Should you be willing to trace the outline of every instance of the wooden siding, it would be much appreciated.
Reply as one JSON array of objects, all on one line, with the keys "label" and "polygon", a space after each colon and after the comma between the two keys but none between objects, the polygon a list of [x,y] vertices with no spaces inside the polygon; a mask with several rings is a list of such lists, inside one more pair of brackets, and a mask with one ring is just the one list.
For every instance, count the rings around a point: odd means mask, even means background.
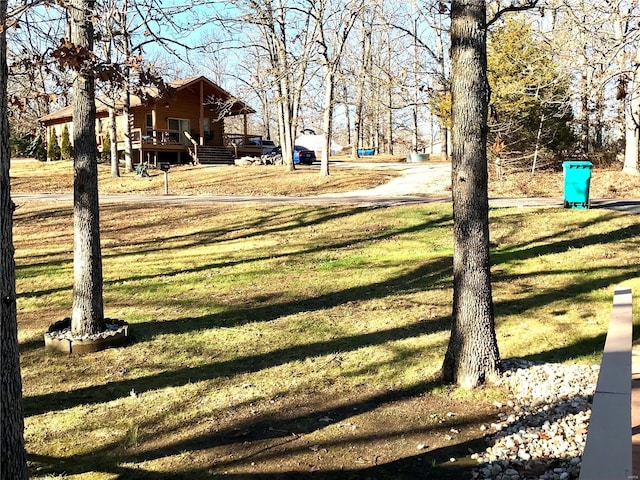
[{"label": "wooden siding", "polygon": [[[148,152],[165,152],[186,153],[191,144],[187,141],[182,131],[171,129],[169,125],[169,119],[189,120],[189,134],[197,143],[212,146],[227,146],[227,137],[221,112],[206,105],[212,97],[231,100],[231,95],[203,77],[179,81],[168,96],[152,98],[148,104],[142,104],[138,96],[130,110],[131,127],[137,137],[133,139],[133,149],[137,150],[140,158]],[[65,122],[73,132],[70,110],[67,106],[58,113],[43,117],[42,122],[46,127],[48,139],[53,128],[59,137]],[[108,113],[103,105],[98,109],[96,121],[96,135],[99,150],[102,150],[102,144],[108,133]],[[121,112],[116,119],[117,143],[118,151],[124,150],[124,131],[125,119]],[[234,99],[228,114],[234,115],[254,113],[253,109]],[[147,124],[147,114],[153,117],[153,124],[150,128]],[[235,135],[247,136],[247,131]]]},{"label": "wooden siding", "polygon": [[[133,117],[133,128],[139,128],[144,131],[146,128],[146,115],[149,114],[153,115],[155,108],[155,123],[154,128],[160,130],[169,129],[169,119],[185,119],[189,121],[190,133],[194,139],[199,139],[200,135],[200,101],[199,96],[188,90],[176,92],[167,100],[159,100],[156,104],[136,107],[131,110]],[[209,129],[211,136],[205,140],[207,144],[222,146],[224,133],[224,121],[217,119],[217,112],[211,112],[207,109],[204,109],[204,118],[210,125]],[[202,128],[205,133],[207,128]]]}]

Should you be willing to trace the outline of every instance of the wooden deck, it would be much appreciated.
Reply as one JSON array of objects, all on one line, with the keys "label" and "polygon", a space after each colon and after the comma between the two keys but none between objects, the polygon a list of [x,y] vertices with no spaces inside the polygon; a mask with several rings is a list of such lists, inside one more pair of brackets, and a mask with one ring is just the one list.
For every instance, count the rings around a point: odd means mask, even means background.
[{"label": "wooden deck", "polygon": [[[138,157],[133,160],[140,163],[146,162],[157,166],[158,156],[167,153],[176,155],[178,163],[183,163],[183,159],[194,157],[199,148],[204,150],[202,145],[186,131],[162,129],[148,130],[144,134],[141,128],[132,129],[132,149],[138,152]],[[218,145],[207,143],[203,147],[209,147],[228,150],[231,160],[247,156],[260,156],[262,152],[262,138],[256,135],[226,134],[223,139],[223,145]],[[118,141],[117,146],[118,151],[125,151],[125,145],[123,141]],[[99,151],[102,151],[102,137],[98,138]]]}]

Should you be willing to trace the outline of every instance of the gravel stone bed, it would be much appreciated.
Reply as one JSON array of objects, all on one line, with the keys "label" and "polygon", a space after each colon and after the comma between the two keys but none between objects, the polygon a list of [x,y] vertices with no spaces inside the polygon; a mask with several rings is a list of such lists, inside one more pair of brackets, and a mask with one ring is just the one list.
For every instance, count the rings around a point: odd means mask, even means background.
[{"label": "gravel stone bed", "polygon": [[82,340],[96,340],[113,336],[123,331],[127,323],[123,321],[115,319],[105,318],[105,331],[96,334],[90,335],[75,336],[71,334],[71,318],[68,317],[51,325],[46,333],[51,339]]},{"label": "gravel stone bed", "polygon": [[[499,414],[499,420],[489,427],[494,431],[488,437],[492,445],[483,452],[472,455],[480,465],[473,470],[472,479],[513,480],[538,479],[543,480],[562,480],[577,479],[580,473],[581,457],[584,448],[591,411],[591,406],[600,366],[555,364],[537,364],[522,360],[503,361],[504,370],[499,383],[508,389],[510,398],[507,404],[508,412]],[[505,407],[500,404],[495,404],[499,408]]]}]

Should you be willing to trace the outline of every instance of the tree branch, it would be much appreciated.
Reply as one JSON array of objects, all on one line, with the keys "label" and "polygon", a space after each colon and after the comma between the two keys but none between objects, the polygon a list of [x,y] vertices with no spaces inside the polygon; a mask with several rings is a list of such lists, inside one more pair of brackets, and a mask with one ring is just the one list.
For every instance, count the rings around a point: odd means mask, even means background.
[{"label": "tree branch", "polygon": [[511,5],[498,10],[493,17],[493,18],[487,21],[486,26],[488,28],[502,17],[505,13],[512,12],[518,12],[528,10],[536,7],[539,0],[525,0],[524,4],[518,5]]}]

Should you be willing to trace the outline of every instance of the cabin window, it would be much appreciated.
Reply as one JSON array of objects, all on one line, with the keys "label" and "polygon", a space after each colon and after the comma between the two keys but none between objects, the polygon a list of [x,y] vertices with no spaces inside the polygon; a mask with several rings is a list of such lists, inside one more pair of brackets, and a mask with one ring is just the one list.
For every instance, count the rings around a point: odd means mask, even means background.
[{"label": "cabin window", "polygon": [[151,113],[147,113],[146,116],[146,135],[151,136],[153,135],[153,116]]},{"label": "cabin window", "polygon": [[184,143],[185,141],[183,133],[185,131],[189,132],[190,128],[190,123],[188,119],[169,118],[168,120],[169,138],[171,142],[175,142]]},{"label": "cabin window", "polygon": [[209,141],[211,138],[211,123],[209,117],[204,117],[203,122],[203,129],[204,137],[205,141]]}]

